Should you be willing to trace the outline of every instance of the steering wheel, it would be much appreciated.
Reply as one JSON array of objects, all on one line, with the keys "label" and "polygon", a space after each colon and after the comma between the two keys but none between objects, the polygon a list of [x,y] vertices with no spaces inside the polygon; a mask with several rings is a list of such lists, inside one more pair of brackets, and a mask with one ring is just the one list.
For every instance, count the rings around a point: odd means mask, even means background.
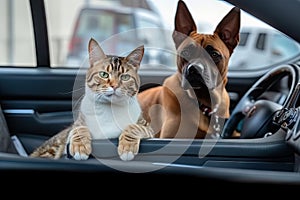
[{"label": "steering wheel", "polygon": [[[241,125],[240,138],[258,138],[263,137],[267,133],[272,133],[276,131],[280,128],[280,125],[275,123],[274,117],[280,110],[287,109],[293,106],[295,99],[291,97],[295,87],[299,79],[299,73],[297,67],[292,65],[282,65],[274,68],[267,73],[258,80],[244,95],[233,110],[229,118],[224,125],[223,130],[221,134],[221,138],[231,138],[234,132],[240,124]],[[258,98],[272,86],[283,78],[288,76],[291,77],[291,83],[288,94],[283,103],[277,103],[270,100],[260,99]]]}]

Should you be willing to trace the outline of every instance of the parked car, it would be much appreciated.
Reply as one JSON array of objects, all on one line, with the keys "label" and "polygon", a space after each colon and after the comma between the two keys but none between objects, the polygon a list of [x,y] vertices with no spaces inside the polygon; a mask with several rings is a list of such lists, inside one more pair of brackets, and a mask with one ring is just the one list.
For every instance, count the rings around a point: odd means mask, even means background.
[{"label": "parked car", "polygon": [[264,66],[271,65],[275,63],[283,62],[292,57],[297,56],[300,49],[300,45],[292,39],[275,29],[271,27],[244,26],[240,33],[240,42],[230,60],[230,69],[242,69],[255,70],[258,68],[263,68]]},{"label": "parked car", "polygon": [[169,67],[175,65],[175,57],[166,50],[173,50],[173,46],[172,40],[168,39],[166,30],[159,14],[155,11],[143,8],[135,8],[124,6],[117,6],[114,1],[105,5],[96,2],[80,9],[70,41],[66,62],[67,66],[77,67],[82,65],[83,61],[87,59],[87,44],[90,38],[93,38],[102,43],[104,50],[109,53],[121,55],[141,44],[145,45],[146,51],[142,61],[144,65],[163,65]]},{"label": "parked car", "polygon": [[[76,80],[84,77],[84,71],[59,63],[53,64],[53,56],[56,52],[53,41],[59,33],[63,35],[64,31],[55,31],[55,28],[64,28],[70,24],[70,12],[74,10],[77,1],[61,0],[25,0],[21,1],[1,0],[0,5],[0,21],[6,26],[0,32],[0,103],[2,111],[0,115],[1,122],[0,141],[0,171],[3,195],[9,188],[14,190],[8,194],[13,195],[26,187],[24,195],[44,197],[58,197],[60,192],[69,196],[83,194],[84,198],[90,194],[94,195],[106,193],[131,198],[131,196],[160,198],[163,194],[179,197],[180,193],[186,197],[190,194],[204,196],[219,194],[224,197],[260,195],[256,189],[266,192],[268,196],[276,195],[284,189],[283,195],[294,194],[300,186],[299,161],[299,125],[300,117],[299,82],[300,52],[296,52],[281,62],[268,63],[264,66],[255,70],[241,69],[229,70],[227,88],[230,93],[231,109],[231,116],[224,125],[221,139],[147,139],[141,141],[140,151],[133,161],[124,162],[119,159],[116,151],[117,139],[93,141],[93,146],[96,150],[95,157],[84,161],[78,161],[63,158],[56,160],[25,157],[48,138],[73,123],[73,106],[78,97]],[[215,3],[209,13],[217,16],[219,12],[228,10],[236,6],[273,26],[299,44],[300,40],[300,32],[298,20],[300,16],[300,4],[298,0],[278,1],[257,0],[247,1],[242,0],[210,1],[208,2],[185,0],[186,4],[194,9],[199,8]],[[147,83],[160,84],[164,76],[171,72],[156,70],[152,71],[141,71],[142,86]],[[240,138],[232,137],[230,132],[239,128],[241,122],[245,125],[245,132],[255,130],[264,137],[250,137]],[[174,16],[177,0],[171,1],[154,1],[166,14]],[[75,46],[80,46],[80,39],[74,39],[77,35],[75,30],[69,55],[76,54]],[[248,116],[244,116],[243,112],[250,103],[256,105]],[[260,116],[255,115],[255,109],[263,109]],[[20,147],[25,151],[14,151]],[[89,1],[79,1],[83,4]],[[130,18],[135,21],[140,18]],[[218,9],[218,4],[223,9]],[[253,60],[258,59],[253,55]],[[264,122],[269,122],[260,126]]]}]

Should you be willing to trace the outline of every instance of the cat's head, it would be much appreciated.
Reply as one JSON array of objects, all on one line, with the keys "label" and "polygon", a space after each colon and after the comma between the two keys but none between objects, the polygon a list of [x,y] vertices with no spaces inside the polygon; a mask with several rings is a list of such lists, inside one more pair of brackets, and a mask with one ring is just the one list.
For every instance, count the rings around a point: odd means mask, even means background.
[{"label": "cat's head", "polygon": [[138,47],[132,51],[126,56],[120,56],[106,55],[103,51],[99,44],[94,39],[90,39],[88,46],[89,60],[90,66],[87,72],[86,77],[86,84],[90,91],[99,98],[100,101],[104,101],[121,100],[135,96],[138,93],[140,85],[140,79],[138,73],[139,68],[144,54],[144,45]]}]

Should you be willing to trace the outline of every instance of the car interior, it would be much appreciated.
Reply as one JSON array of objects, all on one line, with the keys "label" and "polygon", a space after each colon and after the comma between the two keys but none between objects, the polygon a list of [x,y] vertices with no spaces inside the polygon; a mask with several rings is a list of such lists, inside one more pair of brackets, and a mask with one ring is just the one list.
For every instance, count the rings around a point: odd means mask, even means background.
[{"label": "car interior", "polygon": [[[117,151],[118,139],[96,140],[92,143],[93,152],[91,158],[85,161],[77,161],[66,158],[55,160],[27,157],[32,151],[50,137],[72,123],[73,119],[72,109],[81,92],[73,92],[75,80],[84,78],[84,72],[69,68],[51,68],[45,8],[44,0],[30,0],[35,40],[37,68],[17,67],[1,67],[0,74],[0,102],[1,106],[0,119],[1,126],[0,149],[0,172],[7,176],[16,175],[32,178],[32,175],[38,175],[42,173],[50,179],[56,175],[70,178],[74,173],[82,177],[98,177],[107,180],[113,176],[137,180],[142,177],[153,180],[161,180],[160,184],[171,183],[169,176],[177,176],[188,182],[200,179],[208,185],[215,185],[222,186],[243,183],[262,185],[267,184],[274,186],[300,186],[299,168],[300,138],[299,130],[300,126],[299,95],[300,90],[299,75],[300,64],[297,58],[289,63],[284,63],[265,71],[259,75],[245,77],[236,75],[234,71],[229,76],[228,88],[231,94],[239,94],[238,98],[231,98],[231,116],[224,124],[220,138],[214,139],[164,139],[152,138],[141,141],[139,152],[134,161],[126,162],[120,161]],[[264,4],[260,7],[252,7],[255,3],[248,1],[226,0],[252,14],[265,20],[280,30],[286,30],[292,37],[300,42],[299,30],[294,26],[283,26],[279,19],[273,20],[268,13],[277,11],[265,9]],[[292,3],[286,5],[291,11],[288,17],[293,20],[299,15]],[[256,107],[256,112],[252,115],[245,115],[243,111],[251,105]],[[156,86],[144,84],[141,90]],[[233,135],[236,130],[241,132],[239,138]],[[280,10],[280,4],[273,7]],[[259,9],[265,12],[254,12]],[[38,180],[40,176],[33,176]],[[258,5],[261,1],[255,0]]]}]

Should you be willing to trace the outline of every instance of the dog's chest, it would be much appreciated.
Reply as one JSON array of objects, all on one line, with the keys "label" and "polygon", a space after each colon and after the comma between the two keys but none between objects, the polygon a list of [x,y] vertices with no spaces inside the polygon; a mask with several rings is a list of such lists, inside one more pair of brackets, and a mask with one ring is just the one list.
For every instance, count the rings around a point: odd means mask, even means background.
[{"label": "dog's chest", "polygon": [[165,86],[169,88],[176,97],[178,101],[180,108],[181,112],[181,126],[184,130],[188,131],[192,129],[193,130],[197,132],[197,136],[201,137],[204,136],[207,131],[210,124],[210,118],[204,114],[203,113],[203,112],[200,108],[199,103],[196,98],[195,93],[189,93],[182,88],[181,86],[181,82],[179,78],[178,74],[176,74],[166,79],[165,84]]}]

